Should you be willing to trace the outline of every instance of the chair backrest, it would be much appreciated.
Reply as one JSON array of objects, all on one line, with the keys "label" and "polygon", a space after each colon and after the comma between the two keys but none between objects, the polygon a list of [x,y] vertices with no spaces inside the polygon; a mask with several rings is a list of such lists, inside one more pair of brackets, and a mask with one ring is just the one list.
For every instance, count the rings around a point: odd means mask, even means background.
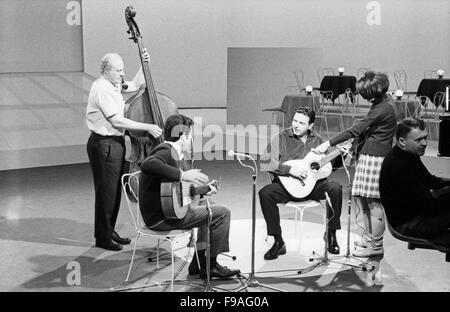
[{"label": "chair backrest", "polygon": [[426,112],[427,108],[429,105],[430,100],[427,96],[423,96],[416,96],[416,99],[419,104],[415,113],[415,114],[417,117],[418,118],[422,118],[422,117]]},{"label": "chair backrest", "polygon": [[312,109],[314,110],[316,117],[324,116],[323,115],[323,103],[322,96],[320,92],[321,91],[313,90],[312,95]]},{"label": "chair backrest", "polygon": [[303,90],[305,86],[304,85],[304,77],[303,70],[301,69],[296,69],[295,71],[294,69],[294,74],[297,85],[299,89],[299,90]]},{"label": "chair backrest", "polygon": [[141,214],[139,204],[139,196],[138,192],[139,188],[139,179],[141,171],[138,171],[134,173],[123,174],[121,180],[122,188],[129,210],[130,214],[132,218],[135,229],[137,231],[143,227],[144,227],[144,223]]},{"label": "chair backrest", "polygon": [[328,104],[333,104],[333,91],[329,90],[327,91],[319,91],[320,98],[323,103]]},{"label": "chair backrest", "polygon": [[334,68],[319,68],[317,71],[319,83],[320,86],[322,80],[324,76],[333,76],[335,75],[335,71]]},{"label": "chair backrest", "polygon": [[418,100],[418,102],[422,105],[418,106],[420,107],[419,118],[430,119],[438,119],[440,115],[444,113],[444,109],[442,105],[442,104],[445,99],[445,93],[443,92],[437,92],[434,96],[433,100],[426,96],[417,96]]},{"label": "chair backrest", "polygon": [[402,70],[395,70],[394,72],[394,76],[396,84],[397,89],[399,89],[405,91],[407,90],[407,76],[406,71],[401,69]]},{"label": "chair backrest", "polygon": [[436,92],[433,98],[433,102],[436,107],[444,109],[443,108],[445,101],[446,93],[441,91],[437,91],[439,92]]},{"label": "chair backrest", "polygon": [[355,95],[351,90],[349,87],[345,92],[344,94],[343,101],[341,107],[341,111],[344,113],[348,113],[352,115],[356,114],[356,99]]},{"label": "chair backrest", "polygon": [[428,69],[424,71],[424,77],[425,79],[429,79],[438,78],[437,71],[437,70],[432,69]]},{"label": "chair backrest", "polygon": [[320,112],[323,112],[325,115],[328,111],[329,106],[333,105],[333,91],[329,90],[330,91],[318,91],[319,95],[319,102]]}]

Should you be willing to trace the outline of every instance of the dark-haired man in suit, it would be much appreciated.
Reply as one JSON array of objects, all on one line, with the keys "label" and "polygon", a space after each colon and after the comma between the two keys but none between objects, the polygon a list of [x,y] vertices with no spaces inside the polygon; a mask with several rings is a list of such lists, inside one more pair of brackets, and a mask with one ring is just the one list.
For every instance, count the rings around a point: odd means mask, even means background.
[{"label": "dark-haired man in suit", "polygon": [[385,157],[381,169],[379,182],[381,199],[390,225],[403,234],[420,238],[431,239],[436,236],[447,235],[446,243],[450,248],[450,179],[435,176],[430,173],[421,161],[420,156],[424,155],[427,144],[427,132],[423,120],[408,118],[398,123],[396,131],[396,145],[390,153]]},{"label": "dark-haired man in suit", "polygon": [[[191,207],[183,219],[166,219],[163,213],[160,198],[161,182],[188,182],[197,185],[208,184],[210,178],[198,169],[188,169],[184,158],[184,154],[191,151],[192,145],[192,119],[180,114],[171,115],[166,121],[164,128],[164,135],[165,141],[153,149],[151,153],[144,161],[141,166],[140,187],[139,193],[141,213],[145,223],[149,228],[160,231],[179,229],[190,229],[198,227],[197,249],[200,268],[198,267],[196,255],[189,266],[189,275],[200,274],[200,278],[206,278],[206,257],[205,253],[207,246],[207,220],[208,214],[205,200],[201,200],[198,206]],[[212,217],[210,231],[210,259],[211,277],[225,279],[239,274],[240,270],[233,270],[220,265],[216,259],[219,254],[229,251],[229,235],[231,212],[227,207],[211,202]],[[217,191],[214,187],[210,185],[211,191],[207,195]]]}]

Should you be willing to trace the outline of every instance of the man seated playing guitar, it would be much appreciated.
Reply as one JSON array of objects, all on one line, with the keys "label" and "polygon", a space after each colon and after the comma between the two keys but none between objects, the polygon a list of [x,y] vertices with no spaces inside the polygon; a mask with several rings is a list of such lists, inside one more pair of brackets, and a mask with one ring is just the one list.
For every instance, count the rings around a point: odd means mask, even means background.
[{"label": "man seated playing guitar", "polygon": [[[193,124],[193,120],[181,114],[176,114],[169,117],[165,123],[163,135],[164,134],[165,141],[156,147],[144,161],[141,165],[140,188],[139,197],[141,213],[145,223],[149,228],[160,231],[179,229],[190,229],[198,227],[197,249],[200,268],[198,267],[196,255],[189,266],[189,275],[200,274],[201,278],[206,279],[206,257],[205,253],[207,241],[207,219],[208,213],[205,199],[201,200],[197,206],[192,206],[186,211],[186,215],[180,219],[168,219],[164,214],[161,199],[161,185],[167,182],[187,182],[196,185],[207,184],[209,180],[208,176],[195,169],[186,170],[187,166],[183,153],[191,152],[192,144],[192,137],[191,128]],[[216,260],[217,255],[229,251],[230,210],[224,206],[216,204],[210,201],[211,205],[212,217],[210,231],[210,276],[225,279],[239,274],[240,270],[232,270],[220,265]],[[213,186],[207,195],[215,191]]]},{"label": "man seated playing guitar", "polygon": [[303,181],[308,179],[308,170],[300,166],[290,166],[284,162],[296,159],[303,159],[310,153],[311,149],[321,144],[323,140],[311,130],[315,119],[315,112],[309,108],[305,107],[299,107],[293,118],[290,128],[282,130],[272,141],[267,148],[265,153],[260,159],[261,170],[273,173],[275,177],[271,184],[268,184],[259,191],[260,202],[265,221],[266,221],[268,235],[273,236],[275,241],[272,247],[265,253],[264,258],[266,260],[276,259],[278,256],[286,253],[286,248],[282,236],[279,210],[277,206],[278,203],[285,203],[289,201],[299,201],[311,199],[317,201],[326,199],[325,191],[329,195],[332,207],[327,204],[327,213],[329,220],[329,228],[327,240],[328,244],[328,252],[335,254],[339,254],[340,250],[336,237],[336,230],[341,229],[340,220],[342,201],[342,186],[338,183],[324,178],[317,181],[309,194],[303,198],[297,198],[287,191],[280,179],[284,176],[291,176],[296,177]]}]

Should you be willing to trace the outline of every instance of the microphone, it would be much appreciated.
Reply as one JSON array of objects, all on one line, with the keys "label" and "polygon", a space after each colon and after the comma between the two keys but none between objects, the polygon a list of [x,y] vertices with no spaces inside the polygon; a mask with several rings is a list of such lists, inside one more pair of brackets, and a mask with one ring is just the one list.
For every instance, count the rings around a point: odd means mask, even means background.
[{"label": "microphone", "polygon": [[233,156],[239,156],[252,158],[250,154],[248,153],[242,153],[231,150],[228,151],[228,156],[232,157]]},{"label": "microphone", "polygon": [[124,90],[128,89],[128,84],[126,84],[122,76],[122,87]]}]

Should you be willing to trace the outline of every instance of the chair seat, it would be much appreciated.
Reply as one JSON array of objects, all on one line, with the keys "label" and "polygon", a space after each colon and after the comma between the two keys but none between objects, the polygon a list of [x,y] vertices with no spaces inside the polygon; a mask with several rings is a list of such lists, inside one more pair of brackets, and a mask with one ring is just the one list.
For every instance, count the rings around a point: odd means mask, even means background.
[{"label": "chair seat", "polygon": [[[302,227],[303,217],[304,211],[308,208],[317,208],[318,206],[322,206],[321,202],[313,200],[305,200],[303,201],[297,201],[299,202],[290,201],[286,203],[279,203],[276,205],[280,208],[283,207],[287,208],[291,208],[295,209],[295,221],[299,220],[300,228],[300,233],[298,243],[298,250],[301,251],[302,237],[303,225]],[[297,221],[295,224],[295,236],[297,236]],[[299,216],[299,219],[297,219],[297,216]],[[325,215],[324,218],[325,220]]]},{"label": "chair seat", "polygon": [[191,232],[191,230],[178,230],[180,229],[174,230],[161,231],[153,230],[152,229],[145,227],[143,227],[140,229],[141,233],[142,233],[146,235],[159,236],[170,237],[174,237],[182,235]]},{"label": "chair seat", "polygon": [[302,201],[296,202],[292,201],[285,203],[280,203],[277,205],[283,205],[291,208],[300,209],[310,208],[318,206],[320,206],[320,202],[312,200],[304,200],[306,201]]},{"label": "chair seat", "polygon": [[399,232],[395,229],[388,223],[388,228],[391,233],[393,237],[412,245],[411,247],[434,249],[446,253],[450,252],[450,247],[440,244],[447,240],[448,243],[448,235],[444,235],[436,237],[431,240],[405,235]]},{"label": "chair seat", "polygon": [[[175,270],[174,243],[176,242],[175,238],[180,237],[191,232],[194,236],[193,229],[180,229],[163,231],[153,230],[146,226],[141,214],[139,204],[139,197],[138,193],[139,187],[139,181],[140,171],[136,172],[131,174],[129,173],[122,175],[121,182],[123,191],[134,226],[136,234],[133,246],[133,251],[125,282],[128,282],[136,253],[137,244],[140,237],[144,238],[155,239],[158,241],[156,258],[157,262],[156,266],[159,268],[159,259],[160,255],[159,251],[160,247],[160,240],[163,240],[169,243],[170,247],[171,263],[171,278],[170,283],[172,293],[174,288]],[[189,257],[191,243],[181,248],[187,248],[188,252],[186,259]],[[196,253],[197,253],[196,245],[192,244]],[[136,188],[132,187],[134,184]]]}]

